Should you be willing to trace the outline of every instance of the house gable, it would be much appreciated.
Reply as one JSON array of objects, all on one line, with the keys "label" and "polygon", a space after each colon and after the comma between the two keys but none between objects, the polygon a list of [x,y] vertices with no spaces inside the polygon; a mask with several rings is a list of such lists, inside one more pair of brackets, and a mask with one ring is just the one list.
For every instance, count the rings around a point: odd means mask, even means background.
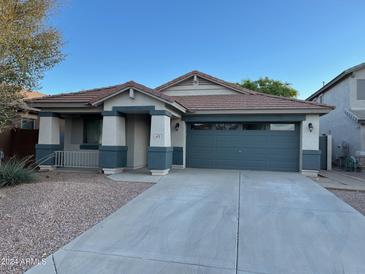
[{"label": "house gable", "polygon": [[155,89],[159,92],[165,94],[169,96],[184,96],[207,95],[223,95],[246,94],[252,94],[253,92],[247,89],[243,88],[238,85],[228,82],[222,80],[204,73],[197,71],[192,71],[175,79],[164,84]]},{"label": "house gable", "polygon": [[195,77],[193,76],[181,82],[164,90],[163,93],[170,96],[184,96],[205,95],[222,95],[237,94],[238,92],[233,90],[200,77]]},{"label": "house gable", "polygon": [[165,103],[152,97],[144,94],[138,90],[134,90],[132,95],[129,91],[130,90],[126,90],[104,101],[104,111],[108,111],[112,110],[113,107],[128,107],[151,106],[155,106],[156,109],[163,110],[165,109]]}]

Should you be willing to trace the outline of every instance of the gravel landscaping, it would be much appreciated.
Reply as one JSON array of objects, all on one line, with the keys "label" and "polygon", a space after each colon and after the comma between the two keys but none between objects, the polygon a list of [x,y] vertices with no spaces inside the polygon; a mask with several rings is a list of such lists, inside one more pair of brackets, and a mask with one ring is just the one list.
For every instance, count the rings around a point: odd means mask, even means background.
[{"label": "gravel landscaping", "polygon": [[36,263],[49,255],[118,209],[126,203],[151,186],[150,183],[123,183],[110,180],[101,174],[54,172],[39,173],[38,183],[24,184],[0,189],[0,273],[22,273]]},{"label": "gravel landscaping", "polygon": [[365,192],[359,191],[336,190],[328,190],[333,193],[338,197],[344,201],[357,210],[364,215],[365,215]]}]

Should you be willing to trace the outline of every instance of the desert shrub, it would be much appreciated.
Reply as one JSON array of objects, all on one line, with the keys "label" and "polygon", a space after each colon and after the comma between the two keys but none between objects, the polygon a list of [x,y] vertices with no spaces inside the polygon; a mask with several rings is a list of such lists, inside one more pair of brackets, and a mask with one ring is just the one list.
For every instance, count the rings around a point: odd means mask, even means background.
[{"label": "desert shrub", "polygon": [[25,158],[20,160],[15,158],[12,158],[0,166],[0,187],[16,185],[22,183],[28,183],[34,181],[36,178],[36,174],[34,166],[30,162],[30,157]]}]

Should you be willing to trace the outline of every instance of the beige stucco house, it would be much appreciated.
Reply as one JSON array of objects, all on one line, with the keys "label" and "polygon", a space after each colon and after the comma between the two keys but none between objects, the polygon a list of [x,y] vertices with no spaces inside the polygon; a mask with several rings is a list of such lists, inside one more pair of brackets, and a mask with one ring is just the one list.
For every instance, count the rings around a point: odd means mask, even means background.
[{"label": "beige stucco house", "polygon": [[[36,148],[38,161],[42,168],[65,167],[99,168],[108,174],[122,171],[127,168],[132,169],[146,167],[155,175],[166,175],[171,168],[216,168],[293,171],[314,174],[319,170],[320,153],[318,141],[319,135],[319,117],[331,111],[331,107],[317,103],[268,95],[252,91],[197,71],[193,71],[153,89],[132,81],[116,86],[50,96],[34,100],[31,105],[41,109],[39,142]],[[64,123],[64,133],[59,129]]]},{"label": "beige stucco house", "polygon": [[320,103],[334,105],[335,109],[320,119],[320,134],[332,134],[332,160],[337,160],[343,156],[354,156],[360,158],[362,166],[365,166],[365,62],[345,70],[321,88],[312,94],[307,100]]}]

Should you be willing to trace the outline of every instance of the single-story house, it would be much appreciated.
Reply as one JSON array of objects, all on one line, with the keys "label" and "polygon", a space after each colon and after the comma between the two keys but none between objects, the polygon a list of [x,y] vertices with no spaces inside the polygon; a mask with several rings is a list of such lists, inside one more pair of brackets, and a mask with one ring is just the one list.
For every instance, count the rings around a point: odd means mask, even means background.
[{"label": "single-story house", "polygon": [[[252,91],[197,71],[193,71],[153,89],[132,81],[122,84],[108,87],[50,96],[34,100],[31,105],[41,109],[39,141],[36,147],[36,157],[42,168],[51,168],[55,166],[90,167],[99,167],[107,174],[119,172],[126,168],[136,169],[147,166],[153,175],[166,175],[171,168],[201,168],[293,171],[314,174],[318,172],[320,165],[319,136],[319,117],[331,111],[332,107],[317,103],[275,96]],[[60,127],[64,123],[64,140],[60,140]]]}]

